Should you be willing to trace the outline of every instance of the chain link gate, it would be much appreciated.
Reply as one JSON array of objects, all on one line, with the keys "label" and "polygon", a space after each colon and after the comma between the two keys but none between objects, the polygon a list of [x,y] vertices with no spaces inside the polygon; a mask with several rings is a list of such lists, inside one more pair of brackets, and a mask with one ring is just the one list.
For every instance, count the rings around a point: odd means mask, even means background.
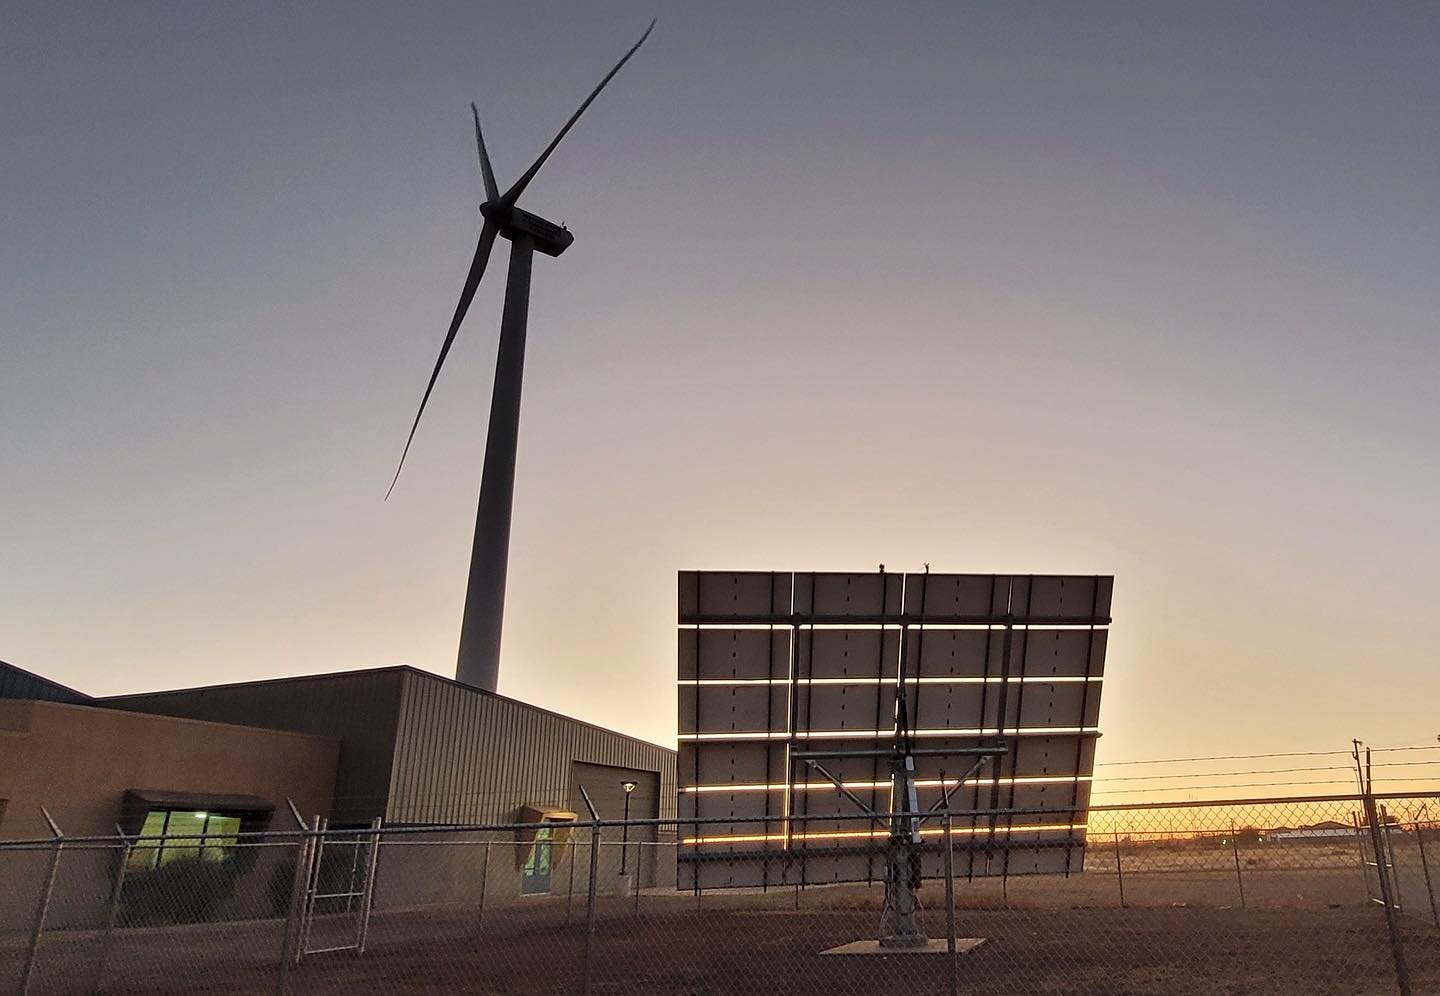
[{"label": "chain link gate", "polygon": [[368,829],[330,830],[326,819],[319,821],[313,847],[309,851],[310,858],[297,954],[297,963],[307,956],[343,951],[364,954],[373,902],[374,883],[381,837],[380,821],[377,817]]}]

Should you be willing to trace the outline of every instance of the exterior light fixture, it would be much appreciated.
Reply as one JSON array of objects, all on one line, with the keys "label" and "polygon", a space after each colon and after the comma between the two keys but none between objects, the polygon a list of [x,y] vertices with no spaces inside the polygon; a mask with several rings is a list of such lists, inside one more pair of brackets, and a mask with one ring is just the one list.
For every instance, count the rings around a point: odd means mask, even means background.
[{"label": "exterior light fixture", "polygon": [[628,780],[622,781],[621,786],[624,792],[624,811],[622,829],[622,846],[620,875],[626,874],[627,862],[628,827],[630,800],[631,795],[638,786],[638,782]]}]

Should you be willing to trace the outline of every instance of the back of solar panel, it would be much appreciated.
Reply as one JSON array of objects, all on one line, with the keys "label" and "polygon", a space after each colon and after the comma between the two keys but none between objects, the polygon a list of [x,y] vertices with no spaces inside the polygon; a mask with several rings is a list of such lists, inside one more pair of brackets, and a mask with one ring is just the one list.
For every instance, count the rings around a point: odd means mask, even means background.
[{"label": "back of solar panel", "polygon": [[[951,809],[952,843],[958,876],[1069,873],[1081,871],[1113,581],[1109,576],[968,575],[917,573],[682,572],[679,579],[680,879],[681,888],[747,888],[881,880],[886,828],[865,815],[906,808],[891,800],[889,760],[877,755],[826,758],[824,771],[844,783],[850,797],[794,755],[800,751],[834,753],[889,750],[895,742],[897,692],[903,689],[915,760],[919,810]],[[923,826],[922,874],[939,874],[942,820],[937,815]],[[954,789],[977,758],[964,752],[1000,742],[1006,750]]]}]

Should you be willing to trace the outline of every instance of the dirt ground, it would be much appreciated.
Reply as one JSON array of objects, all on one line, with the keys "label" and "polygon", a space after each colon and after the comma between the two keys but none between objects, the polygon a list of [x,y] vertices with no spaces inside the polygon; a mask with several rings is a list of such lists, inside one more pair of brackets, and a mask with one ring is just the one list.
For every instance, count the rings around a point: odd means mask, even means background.
[{"label": "dirt ground", "polygon": [[[1194,908],[962,909],[959,933],[986,938],[985,944],[958,959],[959,991],[966,993],[1245,994],[1319,994],[1394,993],[1396,988],[1383,915],[1376,907],[1354,906],[1316,910]],[[875,934],[876,911],[863,891],[859,895],[807,896],[797,911],[792,898],[772,895],[765,909],[737,909],[738,897],[708,906],[674,896],[645,899],[638,914],[629,901],[603,900],[592,940],[591,992],[597,995],[716,996],[720,994],[949,994],[949,960],[947,955],[826,956],[823,949]],[[567,922],[561,902],[489,910],[479,924],[474,909],[389,912],[373,917],[367,953],[338,952],[308,956],[288,977],[289,991],[305,993],[477,993],[513,996],[580,992],[586,937],[581,903]],[[104,993],[275,992],[281,938],[278,921],[119,932],[108,958]],[[98,937],[78,934],[51,938],[43,953],[34,993],[92,992],[98,960]],[[1405,939],[1414,993],[1440,993],[1440,930],[1407,917]],[[317,927],[316,943],[339,938],[346,924],[339,919]],[[928,932],[943,937],[944,915],[933,908],[924,918]]]}]

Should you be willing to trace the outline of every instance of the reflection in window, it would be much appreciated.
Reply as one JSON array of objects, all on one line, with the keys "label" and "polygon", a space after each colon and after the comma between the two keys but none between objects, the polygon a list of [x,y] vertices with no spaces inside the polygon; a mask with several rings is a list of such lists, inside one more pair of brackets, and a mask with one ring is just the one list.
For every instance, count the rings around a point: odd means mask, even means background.
[{"label": "reflection in window", "polygon": [[132,869],[149,869],[178,860],[224,861],[231,856],[237,843],[241,822],[241,817],[200,811],[152,809],[147,813],[137,842],[130,851],[128,867]]}]

